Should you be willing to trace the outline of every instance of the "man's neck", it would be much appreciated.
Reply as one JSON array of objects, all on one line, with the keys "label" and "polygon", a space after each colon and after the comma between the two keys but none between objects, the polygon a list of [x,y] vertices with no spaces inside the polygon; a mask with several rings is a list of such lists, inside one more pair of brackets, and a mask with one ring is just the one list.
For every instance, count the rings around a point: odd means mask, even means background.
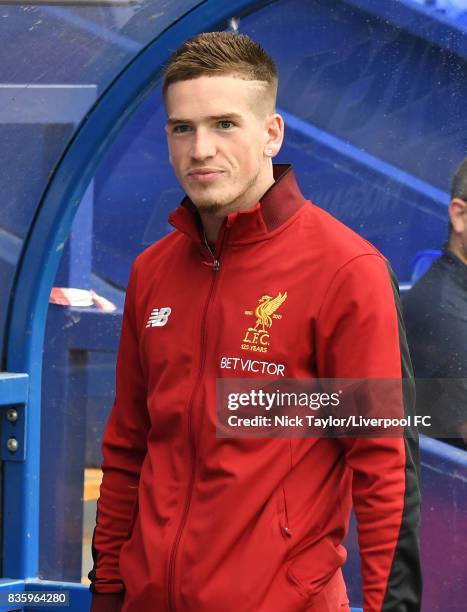
[{"label": "man's neck", "polygon": [[458,240],[456,236],[450,238],[447,245],[448,250],[452,252],[456,257],[466,265],[467,265],[467,255],[460,240]]},{"label": "man's neck", "polygon": [[274,183],[274,179],[271,164],[271,169],[262,181],[258,181],[253,190],[244,195],[241,199],[226,206],[214,212],[204,212],[200,209],[199,212],[205,235],[209,243],[215,244],[218,238],[219,232],[224,220],[231,212],[244,211],[254,208],[260,199],[264,194]]}]

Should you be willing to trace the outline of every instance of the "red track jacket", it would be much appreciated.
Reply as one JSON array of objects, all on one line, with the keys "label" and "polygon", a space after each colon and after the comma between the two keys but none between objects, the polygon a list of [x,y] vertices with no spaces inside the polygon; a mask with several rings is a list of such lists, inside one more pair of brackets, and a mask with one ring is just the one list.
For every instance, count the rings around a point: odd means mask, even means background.
[{"label": "red track jacket", "polygon": [[[220,377],[373,378],[410,376],[410,365],[394,282],[384,258],[373,246],[302,196],[289,166],[275,166],[276,181],[253,210],[228,215],[212,255],[201,239],[196,210],[187,199],[169,218],[176,230],[143,252],[135,261],[128,284],[118,358],[116,396],[103,439],[103,476],[93,542],[94,569],[90,572],[93,612],[331,612],[349,610],[340,568],[347,558],[342,542],[346,534],[353,497],[358,524],[366,612],[390,611],[413,612],[420,610],[420,576],[418,546],[419,494],[417,441],[410,438],[363,439],[299,438],[228,439],[216,438],[215,380]],[[251,333],[254,311],[262,295],[273,296],[288,293],[265,338]]]}]

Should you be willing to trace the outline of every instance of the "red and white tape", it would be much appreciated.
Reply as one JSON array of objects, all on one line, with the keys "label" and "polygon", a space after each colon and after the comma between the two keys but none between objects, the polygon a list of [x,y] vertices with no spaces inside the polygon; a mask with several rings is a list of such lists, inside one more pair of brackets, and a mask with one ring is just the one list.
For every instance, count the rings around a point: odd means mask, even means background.
[{"label": "red and white tape", "polygon": [[113,312],[117,309],[116,305],[105,298],[99,295],[94,290],[89,290],[73,288],[53,287],[50,296],[49,303],[65,306],[87,307],[94,306],[106,312]]}]

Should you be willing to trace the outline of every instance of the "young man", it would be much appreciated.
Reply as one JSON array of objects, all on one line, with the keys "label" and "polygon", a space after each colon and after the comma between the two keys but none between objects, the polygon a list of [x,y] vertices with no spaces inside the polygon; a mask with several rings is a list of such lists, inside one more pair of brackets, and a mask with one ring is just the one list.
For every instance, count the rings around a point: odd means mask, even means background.
[{"label": "young man", "polygon": [[[372,439],[294,438],[233,439],[216,437],[216,377],[401,378],[410,368],[394,283],[385,260],[372,246],[302,196],[290,167],[271,164],[283,141],[284,121],[275,111],[277,77],[274,64],[261,47],[242,34],[208,33],[192,38],[173,54],[167,69],[163,90],[168,117],[167,134],[171,163],[187,196],[170,219],[176,230],[141,254],[134,264],[128,286],[117,367],[116,398],[103,439],[103,479],[93,542],[94,568],[90,574],[94,612],[235,612],[336,612],[350,609],[341,570],[347,556],[343,546],[353,497],[358,523],[366,612],[385,610],[412,612],[420,610],[420,575],[418,545],[419,499],[416,440],[400,438]],[[263,305],[274,299],[275,316]]]},{"label": "young man", "polygon": [[467,451],[467,321],[466,317],[467,309],[467,158],[458,167],[452,180],[451,199],[448,209],[449,221],[449,236],[442,255],[419,280],[405,297],[404,308],[407,324],[407,333],[417,380],[417,412],[431,416],[431,426],[426,433]]}]

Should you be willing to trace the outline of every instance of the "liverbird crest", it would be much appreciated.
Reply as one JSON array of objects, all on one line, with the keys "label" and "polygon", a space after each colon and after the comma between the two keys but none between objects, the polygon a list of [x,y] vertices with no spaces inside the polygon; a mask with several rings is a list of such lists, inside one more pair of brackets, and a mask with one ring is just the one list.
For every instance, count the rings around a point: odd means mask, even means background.
[{"label": "liverbird crest", "polygon": [[264,295],[259,299],[259,303],[255,310],[255,315],[257,319],[255,326],[256,330],[260,328],[263,332],[272,326],[272,316],[284,302],[287,298],[287,291],[283,295],[280,291],[275,298],[268,295]]}]

